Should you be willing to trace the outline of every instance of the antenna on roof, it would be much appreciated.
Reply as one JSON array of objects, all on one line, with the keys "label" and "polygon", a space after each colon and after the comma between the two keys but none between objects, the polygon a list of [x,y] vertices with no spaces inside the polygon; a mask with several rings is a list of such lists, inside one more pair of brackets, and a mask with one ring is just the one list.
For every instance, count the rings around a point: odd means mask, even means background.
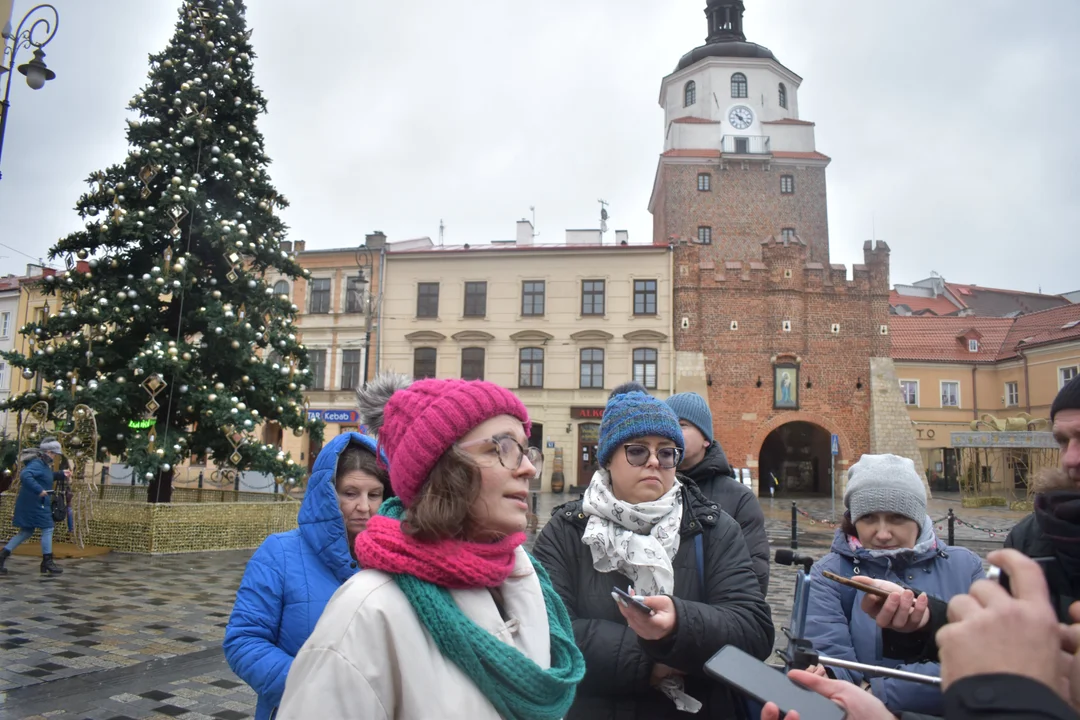
[{"label": "antenna on roof", "polygon": [[532,221],[533,230],[532,237],[535,239],[540,233],[536,229],[536,211],[535,206],[530,206]]},{"label": "antenna on roof", "polygon": [[607,211],[607,207],[609,204],[606,200],[600,199],[598,201],[601,206],[600,219],[601,246],[603,243],[603,234],[608,230],[607,223],[609,216]]},{"label": "antenna on roof", "polygon": [[440,219],[439,230],[439,246],[442,247],[444,243],[444,235],[445,227],[444,223],[442,219]]}]

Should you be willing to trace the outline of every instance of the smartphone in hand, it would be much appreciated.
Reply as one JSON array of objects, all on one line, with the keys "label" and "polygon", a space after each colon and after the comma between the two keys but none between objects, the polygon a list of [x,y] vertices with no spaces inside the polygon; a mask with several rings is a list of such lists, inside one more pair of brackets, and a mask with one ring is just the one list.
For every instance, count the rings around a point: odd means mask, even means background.
[{"label": "smartphone in hand", "polygon": [[644,614],[651,615],[655,612],[643,602],[640,597],[632,595],[614,586],[611,592],[612,597],[616,602],[634,609]]}]

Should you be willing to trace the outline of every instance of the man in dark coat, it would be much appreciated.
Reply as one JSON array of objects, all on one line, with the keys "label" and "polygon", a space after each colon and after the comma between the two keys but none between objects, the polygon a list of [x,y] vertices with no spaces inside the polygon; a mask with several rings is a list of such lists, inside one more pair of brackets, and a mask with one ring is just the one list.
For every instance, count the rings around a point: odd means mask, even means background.
[{"label": "man in dark coat", "polygon": [[25,451],[20,458],[23,466],[20,476],[20,486],[15,505],[12,525],[20,530],[0,552],[0,575],[7,574],[6,561],[16,547],[31,537],[36,529],[41,529],[42,562],[40,570],[42,574],[59,574],[63,571],[53,562],[52,543],[54,521],[52,516],[50,494],[55,483],[70,475],[70,471],[53,472],[53,462],[63,452],[60,444],[55,438],[44,438],[38,447]]},{"label": "man in dark coat", "polygon": [[713,419],[707,401],[696,393],[687,392],[671,396],[665,401],[679,418],[687,450],[679,466],[679,473],[693,480],[705,495],[739,523],[744,537],[763,596],[767,594],[770,563],[770,548],[765,529],[763,511],[752,489],[737,481],[722,448],[713,436]]}]

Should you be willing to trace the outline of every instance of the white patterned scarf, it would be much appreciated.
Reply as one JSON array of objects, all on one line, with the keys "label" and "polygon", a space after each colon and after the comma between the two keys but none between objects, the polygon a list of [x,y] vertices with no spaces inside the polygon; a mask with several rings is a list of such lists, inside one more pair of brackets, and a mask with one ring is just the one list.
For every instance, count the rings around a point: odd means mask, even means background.
[{"label": "white patterned scarf", "polygon": [[600,572],[618,571],[632,580],[637,595],[671,594],[674,589],[674,574],[672,562],[680,546],[680,529],[683,511],[681,484],[676,479],[669,491],[656,500],[635,505],[618,500],[612,492],[610,473],[605,469],[600,469],[594,475],[584,495],[583,511],[589,518],[582,540],[591,550],[594,569]]},{"label": "white patterned scarf", "polygon": [[[591,550],[594,570],[602,573],[617,571],[630,578],[638,595],[652,595],[671,594],[674,590],[673,560],[680,546],[680,530],[683,512],[681,483],[676,479],[669,491],[656,500],[635,505],[618,500],[612,492],[610,473],[601,468],[594,475],[584,495],[583,511],[589,518],[582,540]],[[682,677],[667,677],[658,687],[682,712],[697,713],[703,704],[685,693],[685,683]]]}]

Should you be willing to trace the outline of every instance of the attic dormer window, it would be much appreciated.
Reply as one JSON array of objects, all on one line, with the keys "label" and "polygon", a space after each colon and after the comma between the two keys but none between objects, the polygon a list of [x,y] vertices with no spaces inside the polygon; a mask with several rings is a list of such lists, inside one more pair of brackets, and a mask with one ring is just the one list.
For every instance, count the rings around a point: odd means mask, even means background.
[{"label": "attic dormer window", "polygon": [[976,339],[968,339],[968,348],[969,352],[973,353],[977,353],[979,350],[979,341]]}]

